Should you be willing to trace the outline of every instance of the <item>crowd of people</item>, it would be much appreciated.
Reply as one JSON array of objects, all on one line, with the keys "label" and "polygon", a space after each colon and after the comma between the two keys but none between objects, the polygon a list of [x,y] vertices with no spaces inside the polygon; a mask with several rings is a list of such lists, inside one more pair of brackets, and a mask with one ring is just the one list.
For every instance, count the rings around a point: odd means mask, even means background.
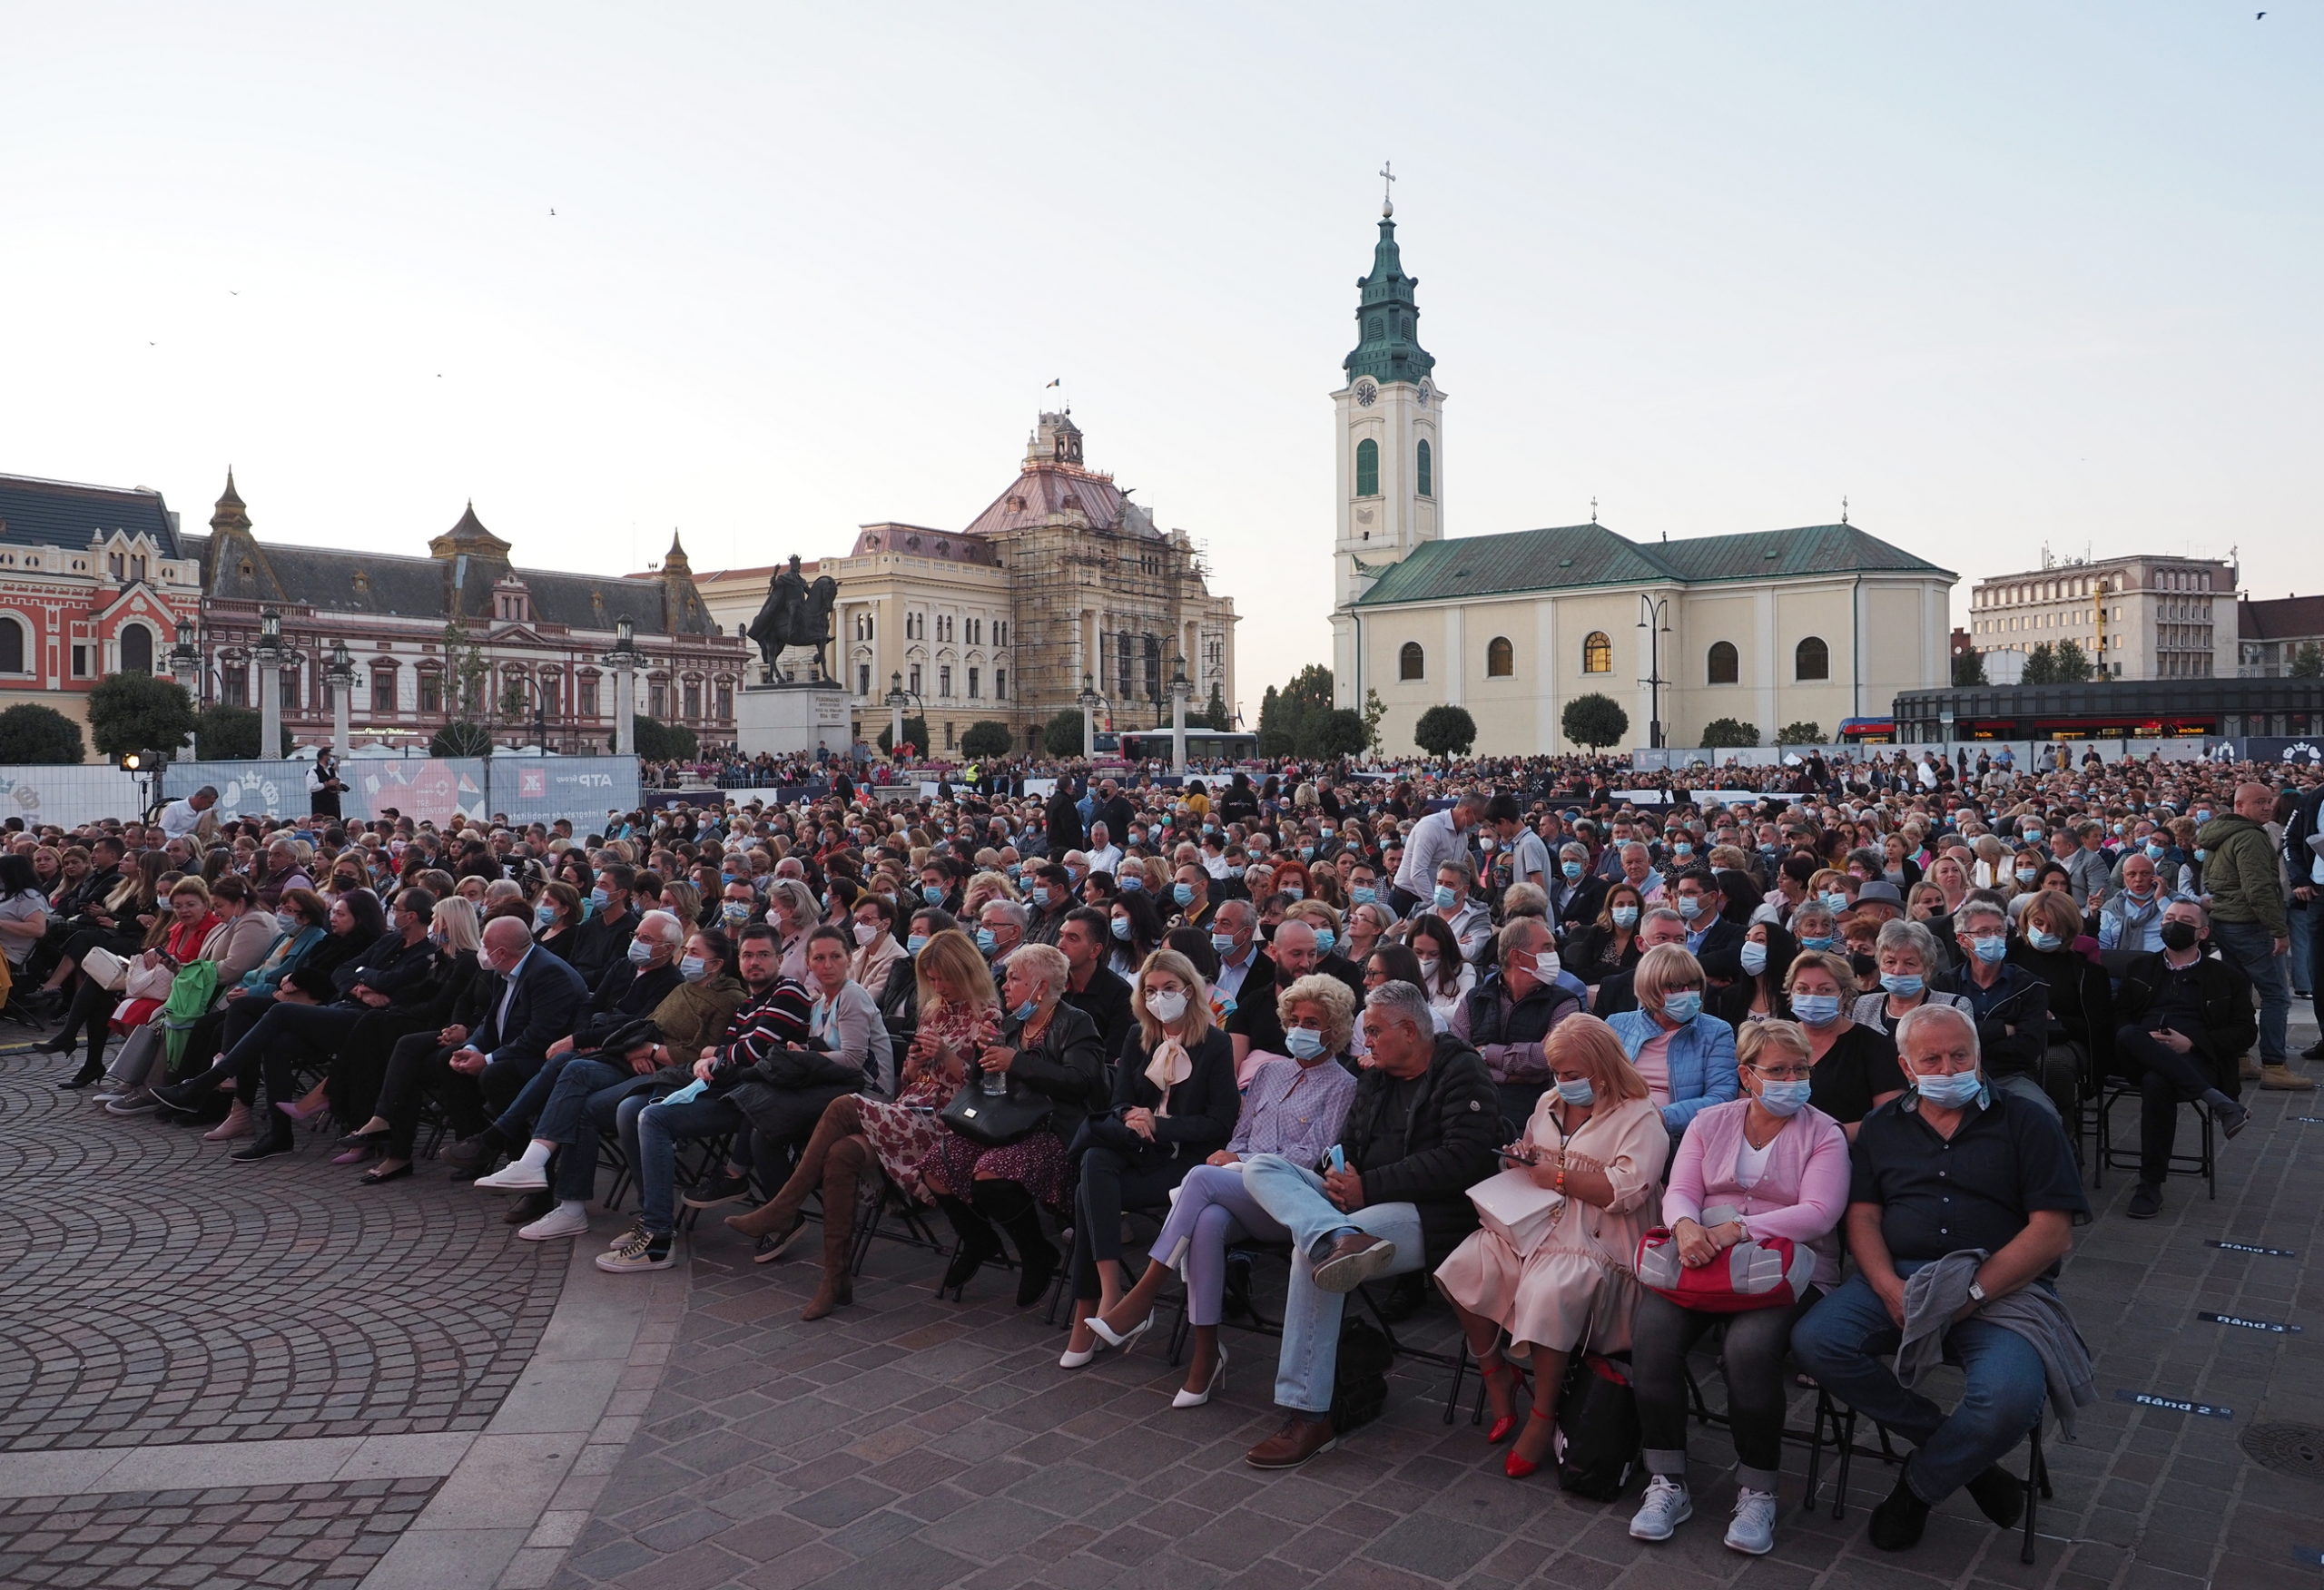
[{"label": "crowd of people", "polygon": [[[605,1173],[625,1168],[636,1207],[596,1263],[618,1274],[676,1263],[682,1208],[716,1211],[771,1263],[821,1229],[821,1280],[803,1319],[851,1306],[862,1222],[894,1207],[938,1212],[951,1234],[939,1290],[961,1294],[1005,1261],[1021,1308],[1061,1286],[1072,1300],[1060,1370],[1131,1349],[1180,1291],[1192,1348],[1176,1407],[1206,1405],[1229,1367],[1223,1325],[1250,1312],[1255,1262],[1277,1252],[1289,1267],[1272,1389],[1282,1426],[1246,1454],[1257,1468],[1295,1467],[1338,1443],[1345,1299],[1368,1282],[1390,1319],[1442,1302],[1474,1354],[1511,1477],[1552,1463],[1573,1378],[1626,1359],[1649,1476],[1630,1533],[1664,1540],[1689,1517],[1686,1356],[1718,1330],[1738,1470],[1729,1547],[1771,1549],[1787,1385],[1797,1372],[1910,1444],[1870,1536],[1902,1550],[1955,1490],[2006,1527],[2025,1499],[2002,1462],[2048,1409],[2070,1423],[2090,1369],[2054,1282],[2082,1221],[2084,1128],[2103,1089],[2137,1095],[2140,1167],[2126,1214],[2158,1214],[2191,1110],[2229,1146],[2253,1120],[2244,1090],[2311,1088],[2286,1047],[2291,998],[2323,996],[2324,781],[2296,789],[2255,768],[2132,761],[2015,767],[1897,761],[1803,765],[1733,804],[1618,798],[1619,766],[1571,759],[1350,778],[1295,768],[1175,783],[987,770],[924,800],[884,806],[852,784],[792,805],[683,803],[596,825],[238,819],[207,789],[146,820],[10,830],[0,856],[0,932],[17,1014],[54,1021],[61,1079],[116,1117],[190,1124],[240,1164],[296,1153],[301,1123],[337,1123],[331,1162],[370,1188],[416,1173],[431,1129],[453,1175],[516,1197],[507,1218],[528,1242],[587,1238]],[[1963,1369],[1967,1392],[1948,1414],[1917,1383],[1940,1359]],[[1139,1267],[1124,1220],[1159,1222]]]}]

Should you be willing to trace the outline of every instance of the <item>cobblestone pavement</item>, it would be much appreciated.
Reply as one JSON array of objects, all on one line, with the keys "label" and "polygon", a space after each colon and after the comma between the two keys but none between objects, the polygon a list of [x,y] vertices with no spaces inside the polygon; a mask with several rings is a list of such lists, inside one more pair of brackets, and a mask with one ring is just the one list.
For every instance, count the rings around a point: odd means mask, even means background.
[{"label": "cobblestone pavement", "polygon": [[117,1119],[51,1085],[71,1062],[21,1054],[0,1058],[0,1177],[10,1215],[0,1230],[0,1451],[480,1429],[517,1380],[557,1300],[566,1255],[517,1241],[497,1218],[502,1206],[431,1173],[373,1189],[326,1163],[330,1137],[302,1135],[298,1154],[241,1166],[193,1130],[150,1118]]},{"label": "cobblestone pavement", "polygon": [[87,1586],[94,1590],[142,1587],[258,1585],[353,1590],[425,1506],[440,1482],[430,1478],[24,1498],[0,1504],[0,1583],[11,1586]]},{"label": "cobblestone pavement", "polygon": [[[815,1277],[804,1262],[761,1268],[713,1221],[695,1238],[689,1309],[657,1393],[554,1583],[558,1586],[854,1586],[909,1590],[950,1586],[1252,1586],[1384,1590],[1511,1585],[2058,1586],[2063,1590],[2314,1586],[2324,1540],[2324,1343],[2310,1258],[2323,1234],[2324,1120],[2317,1094],[2254,1094],[2255,1125],[2222,1153],[2218,1201],[2175,1177],[2162,1219],[2132,1223],[2120,1212],[2132,1177],[2111,1172],[2065,1275],[2064,1292],[2097,1358],[2099,1402],[2081,1412],[2078,1440],[2047,1442],[2056,1496],[2043,1506],[2035,1565],[1958,1497],[1941,1507],[1918,1549],[1895,1557],[1864,1541],[1866,1514],[1895,1481],[1879,1459],[1856,1459],[1844,1519],[1819,1512],[1799,1512],[1807,1452],[1787,1444],[1786,1508],[1772,1556],[1748,1560],[1722,1547],[1733,1457],[1718,1431],[1696,1431],[1696,1518],[1669,1544],[1649,1547],[1625,1533],[1634,1497],[1607,1507],[1561,1496],[1545,1476],[1510,1482],[1474,1426],[1443,1423],[1443,1371],[1398,1372],[1387,1417],[1296,1472],[1260,1475],[1240,1461],[1245,1448],[1271,1431],[1272,1340],[1231,1331],[1226,1392],[1203,1409],[1169,1409],[1177,1378],[1150,1344],[1071,1373],[1056,1367],[1062,1334],[1007,1306],[1005,1277],[980,1277],[965,1308],[935,1300],[930,1256],[882,1242],[852,1309],[812,1326],[795,1320]],[[2311,1428],[2286,1443],[2306,1477],[2262,1467],[2242,1447],[2285,1425]],[[2126,1399],[2142,1394],[2224,1406],[2229,1418],[2171,1411]],[[2201,1311],[2303,1327],[2297,1334],[2202,1321]],[[2117,1134],[2136,1134],[2134,1098],[2116,1110]],[[2219,1242],[2293,1251],[2291,1257],[2219,1248]],[[1708,1358],[1696,1368],[1716,1400],[1717,1370]]]}]

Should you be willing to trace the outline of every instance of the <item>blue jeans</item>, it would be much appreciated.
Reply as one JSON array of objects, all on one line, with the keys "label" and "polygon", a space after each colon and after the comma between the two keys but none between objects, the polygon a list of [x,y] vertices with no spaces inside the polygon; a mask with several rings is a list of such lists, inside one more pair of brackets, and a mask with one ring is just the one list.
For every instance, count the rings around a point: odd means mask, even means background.
[{"label": "blue jeans", "polygon": [[2251,981],[2260,998],[2259,1055],[2263,1065],[2285,1065],[2288,1053],[2288,1026],[2291,996],[2285,957],[2273,952],[2271,937],[2264,927],[2255,923],[2212,920],[2210,937],[2230,962],[2240,967]]},{"label": "blue jeans", "polygon": [[[1823,1387],[1855,1410],[1911,1441],[1916,1449],[1904,1467],[1904,1479],[1922,1500],[1935,1505],[2011,1452],[2043,1415],[2048,1389],[2041,1357],[2031,1343],[2013,1331],[1973,1317],[1951,1327],[1945,1339],[1945,1360],[1963,1369],[1966,1382],[1960,1403],[1949,1417],[1925,1396],[1901,1386],[1889,1361],[1903,1336],[1879,1297],[1860,1273],[1853,1275],[1811,1310],[1792,1332],[1792,1354]],[[1895,1267],[1904,1276],[1921,1267],[1917,1261],[1898,1261]]]},{"label": "blue jeans", "polygon": [[507,1108],[492,1123],[494,1129],[512,1144],[539,1134],[533,1130],[533,1123],[540,1116],[566,1067],[573,1062],[574,1056],[569,1054],[547,1059],[526,1083]]},{"label": "blue jeans", "polygon": [[[2290,947],[2288,967],[2295,997],[2304,996],[2312,996],[2318,992],[2313,977],[2314,905],[2290,901],[2288,905]],[[2297,986],[2301,981],[2310,982],[2309,990],[2299,990]]]},{"label": "blue jeans", "polygon": [[1419,1211],[1411,1203],[1372,1204],[1353,1212],[1344,1212],[1325,1198],[1321,1176],[1279,1155],[1260,1153],[1244,1163],[1244,1183],[1253,1202],[1288,1232],[1293,1246],[1292,1271],[1285,1310],[1275,1396],[1285,1410],[1311,1418],[1327,1416],[1333,1399],[1338,1340],[1345,1294],[1325,1291],[1314,1285],[1311,1252],[1321,1241],[1349,1230],[1361,1231],[1394,1244],[1395,1257],[1385,1273],[1403,1273],[1420,1270],[1425,1261]]},{"label": "blue jeans", "polygon": [[712,1137],[747,1130],[748,1123],[739,1107],[724,1098],[707,1097],[679,1104],[661,1103],[645,1105],[636,1115],[640,1213],[648,1234],[665,1237],[675,1231],[675,1140]]}]

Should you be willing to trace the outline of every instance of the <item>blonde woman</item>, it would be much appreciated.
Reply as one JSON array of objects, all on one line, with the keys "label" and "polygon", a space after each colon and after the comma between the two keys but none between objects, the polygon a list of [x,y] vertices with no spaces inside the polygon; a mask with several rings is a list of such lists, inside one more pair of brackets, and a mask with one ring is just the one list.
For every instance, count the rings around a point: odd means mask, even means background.
[{"label": "blonde woman", "polygon": [[1670,1135],[1611,1028],[1594,1016],[1576,1014],[1551,1029],[1544,1047],[1554,1085],[1544,1091],[1521,1137],[1502,1153],[1541,1189],[1559,1193],[1563,1202],[1547,1235],[1522,1255],[1497,1231],[1481,1226],[1434,1272],[1477,1359],[1495,1416],[1487,1441],[1496,1445],[1517,1428],[1516,1392],[1524,1379],[1502,1350],[1502,1340],[1524,1350],[1532,1384],[1530,1416],[1503,1465],[1510,1477],[1525,1478],[1549,1458],[1556,1432],[1557,1399],[1569,1355],[1583,1345],[1602,1353],[1629,1347],[1636,1288],[1632,1268],[1638,1242],[1654,1217],[1653,1199],[1670,1148]]}]

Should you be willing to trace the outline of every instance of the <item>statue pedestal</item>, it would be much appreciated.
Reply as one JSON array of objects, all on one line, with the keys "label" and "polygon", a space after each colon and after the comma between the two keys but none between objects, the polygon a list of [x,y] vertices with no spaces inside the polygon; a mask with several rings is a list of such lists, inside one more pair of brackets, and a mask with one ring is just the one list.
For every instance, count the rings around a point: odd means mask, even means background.
[{"label": "statue pedestal", "polygon": [[852,739],[846,691],[835,682],[747,682],[735,698],[737,747],[746,756],[809,753],[822,746],[839,756],[850,751]]}]

